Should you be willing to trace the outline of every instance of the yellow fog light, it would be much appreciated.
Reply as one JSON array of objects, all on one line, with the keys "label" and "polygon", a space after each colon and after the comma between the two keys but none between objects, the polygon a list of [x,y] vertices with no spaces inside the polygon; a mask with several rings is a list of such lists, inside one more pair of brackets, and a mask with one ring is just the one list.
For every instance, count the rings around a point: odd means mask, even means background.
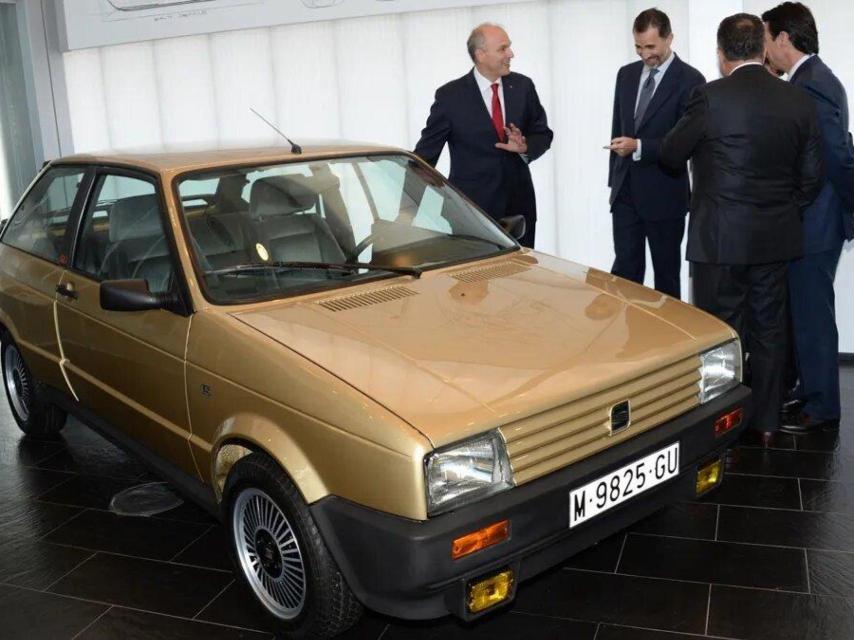
[{"label": "yellow fog light", "polygon": [[508,569],[496,575],[470,583],[468,589],[467,605],[470,612],[477,613],[496,605],[508,599],[512,591],[513,583],[513,572]]},{"label": "yellow fog light", "polygon": [[718,485],[721,482],[723,474],[723,466],[721,458],[705,465],[698,470],[696,484],[696,495],[699,496],[707,492]]}]

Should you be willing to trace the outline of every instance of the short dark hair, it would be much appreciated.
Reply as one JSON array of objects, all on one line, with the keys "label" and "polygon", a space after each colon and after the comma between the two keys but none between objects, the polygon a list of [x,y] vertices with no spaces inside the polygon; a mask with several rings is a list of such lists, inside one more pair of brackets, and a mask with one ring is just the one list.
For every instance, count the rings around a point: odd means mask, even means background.
[{"label": "short dark hair", "polygon": [[758,58],[762,57],[764,50],[764,39],[765,35],[763,23],[757,15],[743,13],[739,13],[726,18],[721,22],[717,32],[717,43],[725,58],[729,61],[745,60]]},{"label": "short dark hair", "polygon": [[768,24],[768,28],[772,37],[776,38],[783,30],[787,33],[792,44],[797,50],[805,54],[819,54],[819,44],[817,27],[813,15],[808,7],[799,2],[784,2],[776,7],[762,13],[762,21]]},{"label": "short dark hair", "polygon": [[671,35],[671,26],[669,18],[664,12],[656,8],[651,8],[641,12],[635,19],[633,25],[633,32],[638,33],[643,33],[652,27],[656,27],[658,31],[659,37],[666,38]]}]

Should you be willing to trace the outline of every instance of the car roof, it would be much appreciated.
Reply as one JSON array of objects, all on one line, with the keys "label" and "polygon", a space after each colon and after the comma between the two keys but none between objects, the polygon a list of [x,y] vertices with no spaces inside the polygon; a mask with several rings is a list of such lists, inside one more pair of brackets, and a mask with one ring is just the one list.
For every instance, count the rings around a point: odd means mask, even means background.
[{"label": "car roof", "polygon": [[289,144],[285,143],[269,146],[260,146],[236,148],[217,147],[155,148],[121,151],[98,152],[72,155],[57,159],[53,163],[94,164],[119,165],[138,168],[157,173],[176,173],[223,166],[260,164],[269,162],[306,161],[319,157],[344,156],[372,153],[401,153],[401,149],[388,146],[346,141],[312,141],[302,144],[302,154],[293,153]]}]

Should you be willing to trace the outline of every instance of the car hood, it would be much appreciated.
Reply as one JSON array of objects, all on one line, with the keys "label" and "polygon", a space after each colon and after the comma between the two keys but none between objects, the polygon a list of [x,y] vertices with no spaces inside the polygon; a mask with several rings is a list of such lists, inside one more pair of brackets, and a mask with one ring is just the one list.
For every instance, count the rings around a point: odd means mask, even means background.
[{"label": "car hood", "polygon": [[437,447],[545,410],[630,379],[734,337],[728,326],[689,305],[600,271],[528,251],[457,268],[425,273],[421,279],[400,278],[328,294],[311,296],[234,313],[236,318],[313,362],[381,404],[424,434]]}]

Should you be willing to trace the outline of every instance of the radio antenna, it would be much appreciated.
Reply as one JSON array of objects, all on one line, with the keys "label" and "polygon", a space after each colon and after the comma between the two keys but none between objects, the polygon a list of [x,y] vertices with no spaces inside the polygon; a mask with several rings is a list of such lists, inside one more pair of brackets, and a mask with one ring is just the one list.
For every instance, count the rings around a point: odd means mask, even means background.
[{"label": "radio antenna", "polygon": [[291,152],[295,154],[302,154],[302,147],[294,142],[289,138],[279,129],[273,124],[254,109],[255,108],[250,107],[250,111],[254,114],[281,136],[291,145]]}]

